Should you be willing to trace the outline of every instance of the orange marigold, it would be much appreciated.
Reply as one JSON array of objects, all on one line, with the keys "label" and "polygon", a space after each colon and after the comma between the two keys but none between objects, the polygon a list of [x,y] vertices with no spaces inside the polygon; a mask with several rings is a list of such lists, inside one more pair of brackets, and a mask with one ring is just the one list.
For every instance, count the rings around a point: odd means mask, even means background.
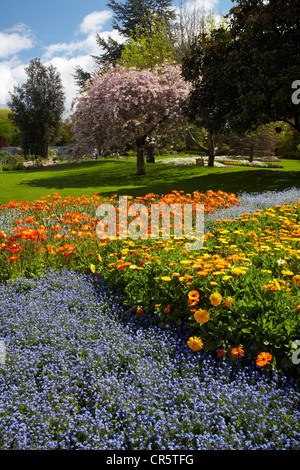
[{"label": "orange marigold", "polygon": [[231,297],[227,297],[224,302],[224,306],[227,307],[231,307],[233,305],[234,301],[235,300]]},{"label": "orange marigold", "polygon": [[220,349],[219,349],[217,353],[219,357],[221,357],[226,354],[226,351],[222,348]]},{"label": "orange marigold", "polygon": [[270,353],[266,352],[262,352],[257,356],[256,363],[259,367],[262,367],[270,363],[272,359],[272,355]]},{"label": "orange marigold", "polygon": [[206,323],[209,319],[209,314],[206,310],[202,309],[198,309],[200,310],[195,311],[194,316],[195,320],[200,323]]},{"label": "orange marigold", "polygon": [[222,301],[222,297],[220,293],[214,292],[210,297],[210,301],[212,305],[216,306],[220,305]]},{"label": "orange marigold", "polygon": [[195,337],[190,337],[187,343],[190,348],[195,351],[201,350],[203,346],[203,344],[202,340],[198,337],[194,336]]},{"label": "orange marigold", "polygon": [[236,348],[232,348],[231,351],[231,356],[235,358],[237,358],[244,355],[244,350],[239,346]]},{"label": "orange marigold", "polygon": [[292,284],[296,287],[300,287],[300,275],[296,275],[294,276],[293,276],[292,280]]}]

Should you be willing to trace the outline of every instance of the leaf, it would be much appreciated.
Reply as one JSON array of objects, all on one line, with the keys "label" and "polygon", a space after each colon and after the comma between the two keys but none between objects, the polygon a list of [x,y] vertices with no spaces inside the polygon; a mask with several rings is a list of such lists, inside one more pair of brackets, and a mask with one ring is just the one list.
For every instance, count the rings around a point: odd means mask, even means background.
[{"label": "leaf", "polygon": [[249,329],[245,328],[244,329],[243,327],[242,332],[247,334],[251,334],[251,331]]}]

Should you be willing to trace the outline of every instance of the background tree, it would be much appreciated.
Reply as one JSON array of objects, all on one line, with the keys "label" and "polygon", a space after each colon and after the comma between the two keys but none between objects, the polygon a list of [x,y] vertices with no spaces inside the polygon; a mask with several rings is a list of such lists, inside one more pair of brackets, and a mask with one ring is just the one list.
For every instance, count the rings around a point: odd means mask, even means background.
[{"label": "background tree", "polygon": [[[153,26],[152,20],[154,16],[159,21],[169,27],[176,17],[174,9],[172,7],[172,0],[127,0],[124,2],[119,2],[112,0],[106,4],[113,12],[113,18],[112,25],[115,30],[117,30],[124,39],[121,43],[109,36],[106,41],[100,34],[96,34],[96,40],[101,52],[98,56],[92,56],[101,70],[109,64],[114,64],[121,59],[122,52],[127,42],[131,39],[136,39],[136,34],[151,34]],[[84,88],[85,84],[88,79],[92,78],[92,74],[83,70],[79,65],[75,69],[75,82],[80,89]]]},{"label": "background tree", "polygon": [[[230,81],[224,80],[224,70],[228,66],[227,61],[227,50],[231,43],[231,39],[230,34],[225,26],[221,26],[215,30],[201,32],[191,46],[183,58],[182,67],[183,76],[192,84],[192,90],[190,96],[188,110],[189,121],[197,128],[205,128],[207,135],[207,147],[200,148],[208,155],[208,165],[213,167],[215,155],[221,147],[224,141],[224,137],[230,132],[227,115],[230,111],[235,91],[234,86]],[[192,129],[188,130],[192,138]]]},{"label": "background tree", "polygon": [[153,16],[151,32],[143,28],[137,27],[131,35],[129,39],[124,46],[121,57],[118,61],[119,64],[129,67],[135,67],[140,70],[145,69],[151,69],[157,65],[162,65],[166,60],[173,64],[176,60],[177,56],[174,46],[174,42],[175,38],[163,22],[154,17]]},{"label": "background tree", "polygon": [[300,77],[300,0],[259,0],[255,2],[251,0],[238,0],[236,5],[230,11],[230,31],[232,39],[232,47],[228,56],[230,67],[224,79],[234,80],[236,91],[236,99],[229,115],[230,119],[235,126],[243,131],[254,128],[258,125],[278,121],[286,122],[300,133],[300,108],[291,102],[292,82]]},{"label": "background tree", "polygon": [[[216,133],[224,133],[230,130],[240,134],[253,132],[258,126],[278,121],[284,121],[298,131],[300,130],[299,109],[292,101],[292,84],[300,75],[300,43],[299,39],[300,3],[295,0],[259,0],[255,2],[251,0],[238,0],[237,5],[231,9],[228,18],[229,22],[227,28],[214,29],[209,36],[200,34],[189,49],[183,60],[184,77],[193,84],[190,105],[190,115],[194,121],[205,127],[212,136]],[[213,160],[212,153],[209,160]]]},{"label": "background tree", "polygon": [[4,146],[16,146],[20,145],[20,138],[19,131],[18,129],[10,118],[11,112],[9,109],[1,109],[0,112],[0,136],[2,136],[5,140],[7,145]]},{"label": "background tree", "polygon": [[14,91],[8,104],[13,113],[13,121],[20,131],[23,151],[26,155],[32,153],[40,156],[46,159],[48,152],[48,146],[54,143],[59,134],[61,118],[64,108],[64,94],[60,76],[56,70],[51,64],[48,68],[42,64],[39,59],[32,59],[29,66],[25,70],[28,77],[26,83],[19,87],[14,87]]},{"label": "background tree", "polygon": [[139,70],[118,65],[109,67],[108,71],[98,73],[92,82],[88,83],[86,92],[78,98],[74,117],[74,125],[73,130],[76,142],[73,148],[73,155],[79,155],[90,154],[93,147],[97,147],[99,151],[122,151],[129,145],[135,144],[137,149],[137,175],[145,175],[145,150],[147,141],[161,139],[167,135],[175,137],[180,126],[184,107],[190,88],[189,84],[183,81],[180,68],[167,63],[160,67],[156,67],[152,70]]}]

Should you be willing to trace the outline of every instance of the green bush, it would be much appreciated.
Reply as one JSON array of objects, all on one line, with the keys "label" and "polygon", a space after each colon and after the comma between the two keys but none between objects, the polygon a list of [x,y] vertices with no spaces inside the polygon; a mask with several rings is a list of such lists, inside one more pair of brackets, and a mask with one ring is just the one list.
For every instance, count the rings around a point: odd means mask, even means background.
[{"label": "green bush", "polygon": [[2,167],[2,171],[11,171],[12,169],[12,167],[11,166],[7,164],[3,164]]},{"label": "green bush", "polygon": [[13,166],[12,169],[13,170],[23,170],[25,168],[23,162],[19,162]]},{"label": "green bush", "polygon": [[282,157],[280,158],[287,159],[296,160],[300,160],[300,152],[289,152],[280,156]]}]

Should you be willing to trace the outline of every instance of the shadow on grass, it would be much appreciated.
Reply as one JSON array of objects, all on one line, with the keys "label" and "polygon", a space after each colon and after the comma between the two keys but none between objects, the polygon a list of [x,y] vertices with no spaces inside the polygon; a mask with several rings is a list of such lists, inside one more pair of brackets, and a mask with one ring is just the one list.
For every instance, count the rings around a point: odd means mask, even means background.
[{"label": "shadow on grass", "polygon": [[48,190],[79,189],[89,188],[89,193],[96,192],[105,195],[119,194],[137,196],[142,196],[150,192],[158,194],[166,194],[174,190],[189,192],[197,191],[204,192],[208,190],[216,191],[221,190],[229,193],[250,192],[261,192],[269,190],[282,190],[293,187],[300,188],[300,179],[298,171],[289,171],[251,168],[244,171],[239,168],[231,168],[183,167],[171,165],[148,164],[146,168],[147,176],[136,176],[136,162],[122,161],[118,162],[105,160],[106,161],[74,163],[49,168],[45,174],[45,169],[29,171],[39,177],[19,183],[31,187],[40,187]]}]

